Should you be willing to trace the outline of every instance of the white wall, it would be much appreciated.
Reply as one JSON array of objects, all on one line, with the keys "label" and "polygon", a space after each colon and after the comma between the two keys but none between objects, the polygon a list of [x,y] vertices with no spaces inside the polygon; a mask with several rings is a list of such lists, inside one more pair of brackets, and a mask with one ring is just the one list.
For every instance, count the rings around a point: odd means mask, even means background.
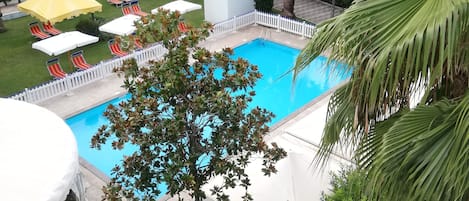
[{"label": "white wall", "polygon": [[214,24],[225,20],[228,19],[228,10],[227,12],[228,5],[228,1],[226,0],[204,0],[204,10],[205,20]]},{"label": "white wall", "polygon": [[228,18],[232,18],[233,16],[237,16],[248,13],[249,12],[255,9],[255,4],[254,0],[229,0],[228,13]]},{"label": "white wall", "polygon": [[238,16],[249,12],[250,11],[254,10],[254,0],[204,0],[204,8],[205,20],[212,23],[218,23],[229,19],[234,16]]}]

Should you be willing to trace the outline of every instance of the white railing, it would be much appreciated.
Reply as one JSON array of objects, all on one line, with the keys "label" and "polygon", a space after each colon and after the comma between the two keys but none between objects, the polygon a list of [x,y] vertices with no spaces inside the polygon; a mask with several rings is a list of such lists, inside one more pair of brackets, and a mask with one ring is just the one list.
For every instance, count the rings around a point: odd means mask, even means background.
[{"label": "white railing", "polygon": [[34,103],[37,103],[56,96],[70,92],[72,90],[102,79],[112,74],[115,68],[122,66],[124,60],[134,57],[139,65],[143,64],[151,60],[155,60],[161,58],[167,50],[160,44],[157,44],[143,50],[133,52],[133,53],[126,56],[105,61],[97,64],[91,68],[83,71],[78,71],[68,75],[63,79],[58,79],[29,89],[27,88],[21,92],[8,98]]},{"label": "white railing", "polygon": [[[91,68],[84,71],[80,71],[66,76],[66,78],[52,81],[29,89],[27,88],[19,93],[9,97],[9,98],[33,103],[37,103],[56,96],[67,93],[74,89],[78,88],[104,78],[112,74],[114,68],[122,66],[123,61],[130,58],[135,58],[139,65],[144,64],[151,60],[156,60],[161,58],[167,51],[160,43],[158,43],[150,47],[132,53],[124,57],[103,61]],[[256,24],[295,34],[305,37],[310,38],[314,32],[316,26],[309,24],[289,19],[276,15],[255,11],[253,11],[246,14],[234,17],[226,21],[214,25],[214,29],[211,36],[214,36],[235,31],[241,28],[252,24]]]},{"label": "white railing", "polygon": [[298,21],[291,19],[285,18],[279,15],[270,14],[257,11],[254,11],[243,15],[237,16],[230,19],[220,23],[214,25],[214,30],[212,36],[214,36],[234,31],[251,24],[257,24],[268,27],[277,29],[279,31],[283,31],[299,35],[303,37],[311,38],[312,34],[314,33],[315,27],[314,25],[303,22]]},{"label": "white railing", "polygon": [[287,18],[285,18],[279,15],[269,14],[271,13],[256,12],[256,22],[257,24],[277,29],[279,31],[283,31],[299,35],[303,37],[310,38],[314,32],[315,28],[315,26],[311,24],[305,23],[307,22],[302,22]]}]

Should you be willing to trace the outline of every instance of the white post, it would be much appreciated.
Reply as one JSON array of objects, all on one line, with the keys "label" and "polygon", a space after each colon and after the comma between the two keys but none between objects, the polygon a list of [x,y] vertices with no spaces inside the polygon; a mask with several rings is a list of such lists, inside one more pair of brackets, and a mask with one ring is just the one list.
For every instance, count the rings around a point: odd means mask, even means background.
[{"label": "white post", "polygon": [[32,103],[31,98],[30,90],[27,88],[24,89],[25,95],[25,101],[29,103]]},{"label": "white post", "polygon": [[237,18],[235,15],[233,18],[233,32],[236,32],[237,30]]},{"label": "white post", "polygon": [[255,8],[254,13],[254,26],[257,26],[258,16],[257,10]]},{"label": "white post", "polygon": [[281,16],[279,15],[277,15],[277,30],[275,31],[280,32],[280,24]]},{"label": "white post", "polygon": [[105,76],[104,73],[105,75],[104,71],[105,71],[103,63],[103,61],[101,61],[98,65],[97,67],[99,67],[99,71],[98,71],[100,75],[100,76],[102,80]]},{"label": "white post", "polygon": [[65,94],[68,96],[72,96],[73,94],[71,91],[72,86],[71,85],[71,80],[69,76],[67,76],[63,79],[65,79],[66,89],[67,93]]},{"label": "white post", "polygon": [[305,26],[306,26],[305,20],[304,22],[303,20],[302,26],[302,30],[301,33],[302,31],[301,38],[302,39],[304,39],[306,34],[305,32],[306,28]]}]

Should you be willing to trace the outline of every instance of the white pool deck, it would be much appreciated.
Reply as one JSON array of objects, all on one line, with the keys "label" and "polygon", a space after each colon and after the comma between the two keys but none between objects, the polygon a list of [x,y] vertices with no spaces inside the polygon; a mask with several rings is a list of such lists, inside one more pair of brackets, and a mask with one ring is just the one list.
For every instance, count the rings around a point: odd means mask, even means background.
[{"label": "white pool deck", "polygon": [[[267,178],[259,178],[259,182],[253,181],[252,191],[255,196],[255,200],[305,200],[304,195],[308,195],[308,200],[319,200],[320,192],[327,189],[329,175],[327,171],[322,173],[317,171],[310,165],[319,144],[325,119],[328,99],[332,92],[328,92],[310,103],[274,126],[266,141],[276,141],[289,152],[294,158],[289,157],[288,162],[278,163],[289,171],[287,175],[274,176],[271,180]],[[126,93],[124,89],[120,87],[124,81],[115,74],[102,80],[77,89],[66,95],[62,95],[38,104],[54,112],[64,119],[74,115]],[[252,25],[238,31],[210,38],[200,44],[213,52],[226,47],[236,47],[246,42],[260,37],[292,47],[300,49],[307,43],[308,39],[256,25]],[[81,159],[81,169],[85,179],[86,194],[89,201],[101,200],[101,189],[108,178]],[[339,154],[332,157],[333,165],[328,169],[333,170],[338,168],[338,163],[348,163],[344,154]],[[279,191],[278,189],[284,189],[277,197],[264,197],[264,193]],[[283,176],[290,179],[287,185],[274,183],[282,180]],[[255,179],[262,174],[259,168],[254,174]],[[304,177],[298,174],[306,172],[312,172]],[[295,164],[299,166],[304,166],[299,171],[297,167],[292,168]],[[166,195],[162,200],[174,200]],[[235,195],[239,193],[234,191],[229,194]],[[305,194],[304,189],[311,192]],[[297,178],[299,183],[292,179]],[[315,182],[311,187],[311,182]],[[211,198],[207,200],[215,200]]]}]

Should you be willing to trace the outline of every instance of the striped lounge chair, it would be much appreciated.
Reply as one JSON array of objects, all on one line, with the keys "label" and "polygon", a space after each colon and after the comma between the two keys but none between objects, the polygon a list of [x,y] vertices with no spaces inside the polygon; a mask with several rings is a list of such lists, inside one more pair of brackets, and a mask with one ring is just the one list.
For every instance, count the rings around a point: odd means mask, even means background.
[{"label": "striped lounge chair", "polygon": [[59,60],[56,56],[55,58],[49,59],[46,63],[48,70],[51,76],[52,76],[56,79],[61,79],[66,77],[67,75],[63,70],[59,62]]},{"label": "striped lounge chair", "polygon": [[113,39],[112,39],[108,41],[108,46],[110,50],[112,55],[119,57],[121,57],[127,55],[128,53],[122,50],[120,47],[119,43],[117,42]]}]

